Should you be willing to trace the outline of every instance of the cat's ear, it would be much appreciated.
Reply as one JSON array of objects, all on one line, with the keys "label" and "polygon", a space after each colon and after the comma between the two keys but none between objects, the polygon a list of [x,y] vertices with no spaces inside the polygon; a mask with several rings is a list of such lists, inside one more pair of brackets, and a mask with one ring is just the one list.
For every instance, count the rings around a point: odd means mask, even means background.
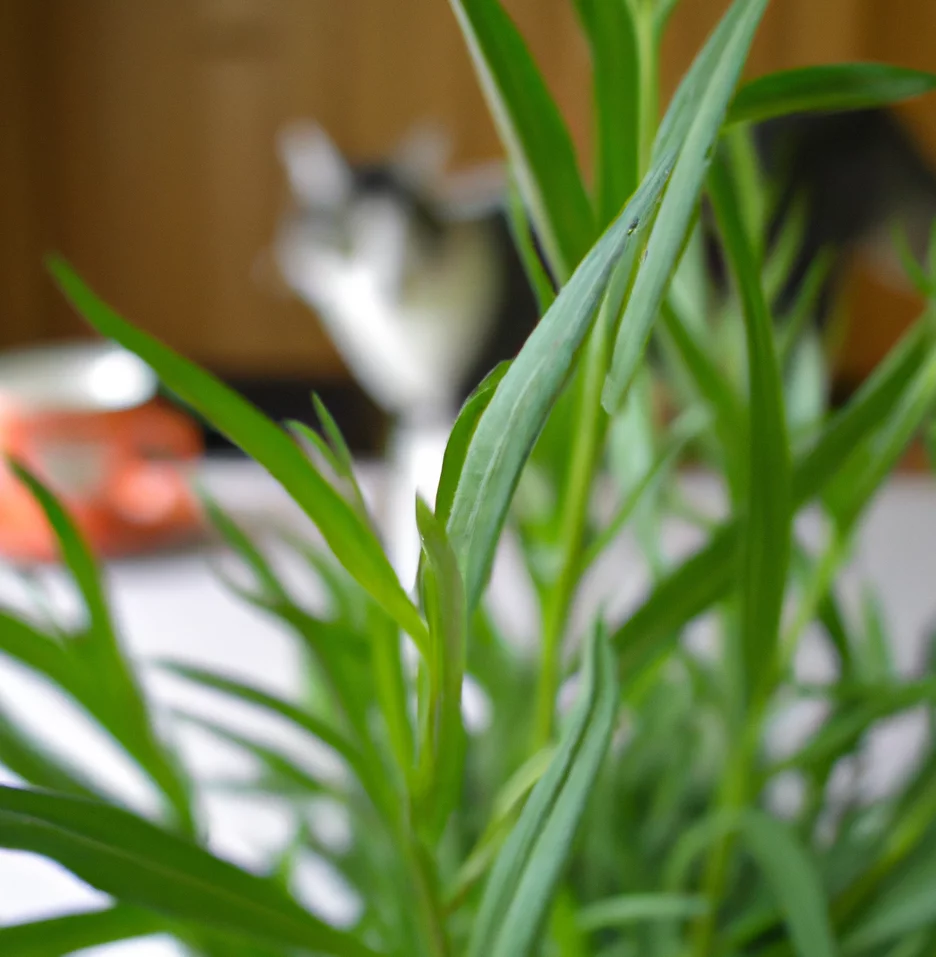
[{"label": "cat's ear", "polygon": [[398,144],[391,158],[392,165],[397,173],[416,188],[431,191],[437,188],[443,177],[452,152],[451,138],[441,126],[433,123],[423,123],[411,129]]},{"label": "cat's ear", "polygon": [[352,174],[349,166],[334,143],[318,125],[310,122],[295,122],[283,128],[277,136],[277,151],[287,173],[292,190],[300,201],[306,204],[318,206],[337,206],[347,199],[352,186]]}]

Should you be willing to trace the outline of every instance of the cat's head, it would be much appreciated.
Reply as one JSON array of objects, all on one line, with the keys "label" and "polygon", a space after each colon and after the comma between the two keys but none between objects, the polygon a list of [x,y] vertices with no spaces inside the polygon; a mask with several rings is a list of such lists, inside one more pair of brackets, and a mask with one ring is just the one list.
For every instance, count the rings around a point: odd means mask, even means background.
[{"label": "cat's head", "polygon": [[325,132],[313,123],[295,123],[280,132],[277,148],[291,187],[292,205],[281,224],[276,247],[277,259],[288,283],[311,299],[326,295],[325,281],[336,263],[354,264],[388,298],[399,296],[409,276],[424,270],[439,246],[443,230],[437,198],[448,154],[448,141],[438,132],[425,126],[409,134],[385,162],[370,164],[350,164]]}]

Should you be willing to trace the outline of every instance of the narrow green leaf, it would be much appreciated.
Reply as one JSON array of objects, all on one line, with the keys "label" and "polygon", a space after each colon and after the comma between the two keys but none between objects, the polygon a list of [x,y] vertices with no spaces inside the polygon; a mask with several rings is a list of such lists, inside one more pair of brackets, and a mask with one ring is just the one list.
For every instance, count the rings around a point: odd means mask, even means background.
[{"label": "narrow green leaf", "polygon": [[0,952],[6,957],[49,957],[68,954],[88,948],[167,932],[167,921],[150,911],[123,904],[118,904],[104,910],[73,914],[37,921],[0,927]]},{"label": "narrow green leaf", "polygon": [[0,609],[0,652],[44,676],[83,705],[86,690],[65,649],[62,645],[28,623]]},{"label": "narrow green leaf", "polygon": [[31,785],[81,797],[109,800],[94,783],[83,774],[79,768],[70,765],[61,757],[55,755],[37,740],[33,739],[14,719],[0,709],[0,763]]},{"label": "narrow green leaf", "polygon": [[932,680],[904,685],[891,685],[881,682],[855,688],[847,701],[840,705],[798,752],[783,760],[773,769],[774,773],[791,768],[811,769],[832,762],[855,748],[857,742],[881,720],[924,703],[933,703],[936,699],[936,684]]},{"label": "narrow green leaf", "polygon": [[792,526],[791,468],[781,369],[773,337],[772,321],[760,283],[760,267],[746,229],[727,166],[719,162],[714,165],[710,179],[711,194],[726,253],[737,282],[742,303],[748,354],[749,422],[746,431],[749,459],[741,550],[741,662],[745,683],[744,696],[766,691],[765,680],[772,678],[771,669],[776,665],[781,614],[790,559]]},{"label": "narrow green leaf", "polygon": [[821,881],[813,863],[785,824],[759,811],[749,810],[741,818],[740,825],[743,839],[771,888],[783,914],[796,953],[801,957],[834,957],[838,952],[829,922],[828,907]]},{"label": "narrow green leaf", "polygon": [[96,636],[96,640],[106,642],[116,647],[113,627],[99,569],[90,549],[67,513],[53,493],[30,471],[23,464],[13,462],[10,466],[15,475],[28,489],[42,509],[56,536],[62,561],[68,568],[81,594],[88,616],[88,631]]},{"label": "narrow green leaf", "polygon": [[28,790],[0,787],[0,847],[35,852],[58,862],[88,884],[127,903],[148,908],[171,918],[285,947],[297,947],[338,957],[372,957],[374,952],[347,933],[333,929],[298,906],[267,879],[258,878],[216,858],[196,846],[126,812],[101,804]]},{"label": "narrow green leaf", "polygon": [[608,281],[616,267],[632,268],[642,238],[641,224],[651,216],[669,173],[665,162],[647,178],[623,212],[582,263],[505,374],[478,423],[469,444],[448,523],[448,532],[464,575],[469,610],[474,608],[486,583],[497,542],[520,474],[554,403],[574,365],[578,350],[591,328]]},{"label": "narrow green leaf", "polygon": [[438,835],[460,799],[466,738],[461,715],[462,685],[465,671],[468,618],[463,584],[456,557],[449,543],[444,526],[420,497],[416,504],[416,517],[425,561],[421,577],[421,591],[424,598],[424,611],[429,625],[433,655],[427,663],[430,699],[426,710],[427,720],[422,739],[422,757],[429,779],[423,782],[430,834]]},{"label": "narrow green leaf", "polygon": [[705,913],[709,909],[705,897],[660,893],[656,894],[629,894],[600,901],[583,908],[579,914],[579,923],[583,930],[590,932],[648,922],[687,920]]},{"label": "narrow green leaf", "polygon": [[165,385],[268,470],[314,522],[340,562],[417,643],[425,640],[425,625],[400,584],[373,531],[317,471],[295,443],[248,402],[222,384],[219,380],[182,358],[154,338],[127,323],[96,296],[62,258],[50,257],[47,266],[71,304],[101,333],[113,339],[151,365]]},{"label": "narrow green leaf", "polygon": [[494,860],[509,830],[510,820],[527,795],[548,769],[556,752],[555,747],[551,745],[534,753],[505,783],[496,797],[491,815],[483,833],[459,870],[448,898],[459,899],[477,882]]},{"label": "narrow green leaf", "polygon": [[245,531],[229,516],[211,496],[202,491],[200,497],[205,512],[212,524],[222,536],[227,544],[247,566],[254,576],[265,598],[270,601],[289,602],[291,599],[267,560]]},{"label": "narrow green leaf", "polygon": [[608,546],[615,541],[648,492],[658,485],[661,478],[677,460],[689,442],[701,432],[707,420],[706,416],[691,409],[677,420],[670,429],[666,442],[642,474],[633,484],[612,517],[588,544],[580,563],[583,574]]},{"label": "narrow green leaf", "polygon": [[546,313],[555,299],[555,289],[542,261],[534,239],[523,197],[515,177],[511,175],[508,181],[507,203],[508,221],[511,235],[522,262],[528,281],[536,296],[540,317]]},{"label": "narrow green leaf", "polygon": [[[722,21],[732,26],[722,44],[707,45],[697,59],[701,83],[698,89],[691,89],[683,96],[678,92],[670,109],[680,111],[691,117],[662,204],[647,245],[646,258],[639,271],[619,329],[603,398],[605,408],[612,412],[619,406],[639,364],[670,279],[681,254],[725,114],[767,0],[738,0]],[[671,142],[683,124],[675,119],[668,125],[665,118],[658,142]]]},{"label": "narrow green leaf", "polygon": [[617,711],[617,688],[604,629],[600,623],[589,640],[578,701],[550,766],[534,788],[517,823],[502,848],[487,883],[468,949],[468,957],[519,957],[532,951],[563,869],[580,820],[606,750]]},{"label": "narrow green leaf", "polygon": [[475,66],[484,93],[537,232],[542,241],[554,273],[561,284],[569,278],[594,241],[595,232],[592,211],[580,173],[571,138],[558,109],[522,37],[498,0],[450,0]]},{"label": "narrow green leaf", "polygon": [[271,714],[278,715],[311,735],[334,751],[357,773],[361,771],[363,758],[357,747],[330,724],[296,705],[248,684],[202,669],[180,663],[165,661],[159,663],[160,668],[199,685],[225,694],[244,702],[254,705]]},{"label": "narrow green leaf", "polygon": [[80,702],[126,750],[163,792],[182,826],[191,832],[194,828],[188,785],[176,761],[156,735],[142,691],[123,653],[114,628],[97,563],[77,527],[56,497],[41,481],[21,464],[12,463],[13,472],[27,487],[42,509],[54,532],[61,555],[81,594],[87,613],[87,625],[79,634],[68,639],[67,652],[68,661],[59,677],[64,679],[63,688],[76,696]]},{"label": "narrow green leaf", "polygon": [[595,202],[600,230],[608,225],[623,207],[639,181],[638,156],[640,114],[639,85],[639,55],[636,29],[630,4],[626,2],[605,2],[601,0],[575,0],[575,5],[584,28],[591,52],[595,135]]},{"label": "narrow green leaf", "polygon": [[455,422],[446,445],[435,501],[435,513],[440,522],[448,522],[469,446],[481,417],[494,395],[497,388],[510,366],[509,360],[498,364],[484,379],[465,402]]},{"label": "narrow green leaf", "polygon": [[210,718],[180,709],[173,709],[173,715],[176,720],[193,727],[197,727],[220,739],[241,749],[258,759],[273,779],[286,784],[295,792],[316,795],[325,794],[341,797],[345,796],[343,790],[326,779],[326,775],[317,775],[311,768],[302,765],[285,751],[256,739],[250,735],[235,731]]},{"label": "narrow green leaf", "polygon": [[841,473],[826,498],[826,503],[841,530],[851,529],[906,450],[910,442],[936,406],[936,348],[933,348],[922,367],[911,382],[880,434],[872,437],[862,446],[857,449],[851,465]]},{"label": "narrow green leaf", "polygon": [[743,86],[738,92],[728,113],[727,123],[759,123],[774,117],[810,112],[839,112],[877,107],[922,95],[936,89],[936,74],[873,62],[813,66],[777,72],[759,77]]},{"label": "narrow green leaf", "polygon": [[353,458],[345,440],[338,426],[317,393],[313,393],[312,398],[316,413],[328,439],[328,443],[337,461],[341,467],[341,474],[349,478],[353,478]]}]

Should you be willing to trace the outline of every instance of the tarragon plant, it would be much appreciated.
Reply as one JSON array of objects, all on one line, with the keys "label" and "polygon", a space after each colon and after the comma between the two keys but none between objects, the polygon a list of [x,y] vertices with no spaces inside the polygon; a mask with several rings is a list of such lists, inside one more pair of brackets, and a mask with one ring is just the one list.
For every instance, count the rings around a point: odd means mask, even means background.
[{"label": "tarragon plant", "polygon": [[[0,614],[0,653],[52,681],[124,750],[163,796],[150,820],[117,805],[79,765],[50,754],[0,710],[0,760],[23,784],[0,788],[0,846],[45,855],[113,899],[104,909],[0,928],[2,957],[67,954],[88,946],[160,933],[173,935],[194,953],[232,957],[321,954],[343,957],[605,957],[921,956],[936,952],[936,758],[931,748],[889,796],[869,804],[829,788],[835,770],[861,754],[868,731],[897,712],[936,705],[936,674],[899,678],[879,615],[843,607],[838,581],[863,512],[936,405],[936,263],[906,263],[927,304],[923,315],[843,409],[827,409],[822,350],[808,319],[825,264],[817,262],[787,315],[772,309],[797,239],[795,222],[769,247],[763,241],[773,205],[747,137],[750,123],[793,112],[844,110],[884,104],[936,88],[933,76],[879,65],[816,66],[739,82],[766,0],[735,0],[704,45],[659,121],[658,54],[673,0],[574,0],[593,63],[594,171],[583,177],[565,124],[520,34],[498,0],[451,0],[511,165],[514,233],[543,306],[541,322],[514,360],[493,370],[464,406],[451,432],[435,503],[414,502],[422,546],[418,586],[408,594],[393,574],[340,432],[319,404],[320,430],[275,424],[214,378],[113,313],[60,258],[48,267],[70,303],[99,331],[145,359],[171,391],[229,437],[280,484],[318,529],[320,545],[296,541],[329,601],[317,610],[287,588],[261,549],[213,502],[208,512],[253,577],[239,592],[295,636],[309,667],[307,693],[289,701],[226,675],[163,661],[161,667],[281,720],[338,759],[344,773],[327,778],[217,724],[215,730],[254,754],[262,770],[256,790],[301,809],[323,794],[342,805],[352,828],[347,847],[326,847],[306,828],[267,873],[249,873],[207,851],[195,785],[124,655],[96,562],[57,499],[21,465],[12,464],[46,512],[85,610],[81,626],[69,629],[7,611]],[[571,613],[589,571],[625,529],[633,532],[649,571],[650,586],[622,621],[599,606],[583,630]],[[541,629],[532,653],[496,624],[486,597],[493,561],[504,534],[516,535],[540,608]],[[360,898],[360,917],[351,927],[330,927],[289,893],[296,852],[306,846],[325,858]],[[820,701],[827,717],[796,751],[779,756],[768,746],[769,728],[791,700]],[[690,457],[723,480],[723,516],[701,515],[683,495],[678,466]],[[706,203],[732,275],[728,297],[715,297],[702,267],[698,212]],[[807,630],[827,646],[837,665],[831,681],[812,685],[797,679],[795,654]],[[661,546],[661,526],[675,515],[695,526],[701,545],[677,560]],[[468,676],[490,699],[491,721],[482,731],[466,731],[461,696]],[[827,534],[817,552],[800,541],[793,520],[807,504],[820,508]],[[799,799],[781,816],[766,798],[780,779],[796,781]],[[696,619],[706,620],[712,639],[703,650],[685,636]]]}]

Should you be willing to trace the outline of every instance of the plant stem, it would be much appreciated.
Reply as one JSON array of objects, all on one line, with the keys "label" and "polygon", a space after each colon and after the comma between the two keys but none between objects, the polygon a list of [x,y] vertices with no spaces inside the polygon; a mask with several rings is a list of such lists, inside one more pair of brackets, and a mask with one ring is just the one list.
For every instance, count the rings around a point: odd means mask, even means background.
[{"label": "plant stem", "polygon": [[[708,859],[704,877],[703,892],[710,906],[695,924],[692,954],[696,957],[706,957],[711,953],[717,927],[719,904],[723,896],[728,874],[731,853],[735,838],[734,828],[718,838]],[[750,763],[756,748],[760,723],[759,709],[745,725],[733,745],[720,794],[716,816],[730,816],[742,810],[749,798]]]},{"label": "plant stem", "polygon": [[604,305],[589,339],[583,364],[578,375],[577,425],[570,454],[566,484],[561,509],[559,546],[561,550],[561,564],[555,583],[548,591],[544,610],[542,656],[537,695],[534,750],[538,750],[549,742],[552,735],[556,695],[558,689],[562,640],[579,580],[592,483],[604,436],[607,417],[601,405],[602,390],[610,356],[611,309]]},{"label": "plant stem", "polygon": [[427,952],[432,957],[451,957],[451,949],[446,928],[444,907],[438,892],[438,884],[430,856],[419,842],[415,835],[410,835],[408,854],[413,878],[417,893],[420,915]]}]

